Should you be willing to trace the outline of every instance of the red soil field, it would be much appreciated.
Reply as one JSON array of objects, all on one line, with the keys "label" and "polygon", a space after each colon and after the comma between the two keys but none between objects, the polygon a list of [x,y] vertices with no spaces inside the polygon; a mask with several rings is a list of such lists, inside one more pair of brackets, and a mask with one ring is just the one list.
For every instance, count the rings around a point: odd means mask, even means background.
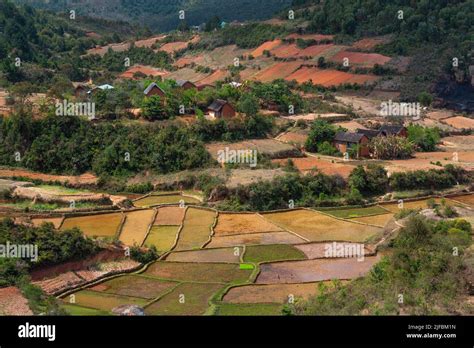
[{"label": "red soil field", "polygon": [[295,80],[299,83],[303,83],[311,80],[313,84],[322,85],[326,87],[333,86],[346,83],[357,83],[361,84],[368,81],[372,81],[376,79],[376,76],[366,75],[357,75],[331,69],[323,70],[317,68],[311,67],[303,67],[292,74],[286,77],[285,80],[290,81]]},{"label": "red soil field", "polygon": [[74,185],[81,185],[96,184],[98,179],[94,175],[89,173],[83,174],[79,176],[70,176],[52,175],[39,173],[21,169],[0,169],[0,177],[23,177],[34,180],[41,180],[47,182],[60,181],[58,182],[64,183],[68,182]]},{"label": "red soil field", "polygon": [[356,42],[352,45],[352,48],[356,49],[365,50],[371,50],[377,46],[378,45],[388,41],[382,38],[366,38],[360,40]]},{"label": "red soil field", "polygon": [[453,117],[445,119],[442,122],[451,126],[458,129],[473,129],[474,127],[474,119],[469,118],[461,116],[455,116],[457,117]]},{"label": "red soil field", "polygon": [[134,79],[134,74],[137,73],[141,73],[146,75],[155,77],[158,76],[164,76],[168,74],[168,72],[159,70],[152,67],[140,65],[136,65],[136,66],[131,67],[125,72],[118,76],[121,78]]},{"label": "red soil field", "polygon": [[135,46],[138,47],[147,47],[149,48],[158,41],[163,39],[166,38],[166,35],[161,35],[150,38],[136,41],[135,42]]},{"label": "red soil field", "polygon": [[298,48],[296,44],[291,44],[289,45],[282,45],[270,51],[272,55],[281,58],[288,58],[298,56],[298,55],[302,50]]},{"label": "red soil field", "polygon": [[301,65],[301,61],[294,61],[292,62],[280,62],[273,65],[261,71],[255,75],[252,79],[257,80],[263,82],[270,82],[276,79],[284,78],[288,76],[297,70]]},{"label": "red soil field", "polygon": [[363,261],[358,261],[357,258],[325,259],[283,262],[266,264],[261,265],[261,272],[258,277],[256,283],[261,284],[296,283],[302,283],[338,279],[344,280],[357,278],[366,274],[379,259],[379,257],[365,257]]},{"label": "red soil field", "polygon": [[270,51],[275,48],[281,45],[282,44],[282,40],[276,39],[277,40],[269,41],[268,41],[264,43],[258,47],[253,51],[249,54],[256,58],[262,56],[265,50]]},{"label": "red soil field", "polygon": [[360,65],[368,67],[372,67],[376,64],[383,65],[392,59],[386,56],[374,53],[365,53],[344,51],[340,51],[333,56],[330,60],[339,63],[343,63],[344,58],[349,58],[349,65]]},{"label": "red soil field", "polygon": [[197,84],[198,85],[214,84],[217,81],[222,80],[227,76],[228,72],[224,70],[216,70],[215,72],[208,76],[198,81]]},{"label": "red soil field", "polygon": [[88,50],[86,53],[90,55],[97,54],[102,56],[106,54],[109,48],[116,52],[121,52],[125,51],[129,49],[131,45],[128,41],[123,43],[111,44],[109,45],[98,47],[93,48]]},{"label": "red soil field", "polygon": [[188,44],[188,42],[170,42],[172,43],[167,43],[162,46],[157,50],[159,51],[163,51],[167,53],[171,54],[177,51],[187,48]]},{"label": "red soil field", "polygon": [[[348,178],[350,174],[355,167],[353,166],[340,163],[332,163],[328,161],[322,160],[312,157],[307,157],[305,158],[291,158],[296,168],[302,173],[306,173],[312,170],[317,169],[323,173],[327,175],[334,175],[338,174],[345,178]],[[271,161],[274,163],[278,163],[284,166],[287,162],[287,159],[277,159]]]},{"label": "red soil field", "polygon": [[177,60],[174,64],[176,67],[181,68],[196,62],[196,60],[202,59],[199,56],[195,57],[196,56],[192,56],[190,57],[182,57]]},{"label": "red soil field", "polygon": [[313,57],[318,56],[322,54],[326,51],[335,46],[332,44],[326,44],[322,45],[316,45],[310,46],[300,51],[298,54],[299,57]]},{"label": "red soil field", "polygon": [[14,287],[9,287],[5,288],[0,288],[0,315],[14,315],[16,316],[33,315],[33,313],[30,309],[28,305],[28,299],[24,298],[21,292],[18,288]]}]

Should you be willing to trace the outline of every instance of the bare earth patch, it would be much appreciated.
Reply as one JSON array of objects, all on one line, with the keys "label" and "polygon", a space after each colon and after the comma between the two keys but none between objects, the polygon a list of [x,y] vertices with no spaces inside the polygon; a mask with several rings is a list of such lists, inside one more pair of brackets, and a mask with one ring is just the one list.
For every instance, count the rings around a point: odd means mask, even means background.
[{"label": "bare earth patch", "polygon": [[20,290],[16,287],[8,287],[6,288],[0,288],[0,315],[21,316],[34,315],[28,305],[28,301],[22,294]]}]

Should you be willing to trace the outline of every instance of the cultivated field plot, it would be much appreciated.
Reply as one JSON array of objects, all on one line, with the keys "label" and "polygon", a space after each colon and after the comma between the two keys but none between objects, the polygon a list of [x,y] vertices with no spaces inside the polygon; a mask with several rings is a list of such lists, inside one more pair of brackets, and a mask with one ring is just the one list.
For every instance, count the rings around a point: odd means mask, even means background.
[{"label": "cultivated field plot", "polygon": [[52,223],[57,230],[61,225],[64,219],[63,217],[57,217],[55,218],[32,218],[31,220],[34,226],[37,227],[38,227],[45,223]]},{"label": "cultivated field plot", "polygon": [[138,275],[129,275],[127,276],[122,276],[108,281],[89,288],[89,290],[104,293],[123,296],[137,297],[149,300],[156,298],[171,290],[174,287],[178,285],[178,283],[169,281],[162,281]]},{"label": "cultivated field plot", "polygon": [[340,51],[331,58],[331,61],[342,64],[347,57],[349,66],[354,65],[362,66],[367,67],[372,67],[376,64],[383,65],[391,60],[391,58],[380,54],[372,53],[365,53],[345,51]]},{"label": "cultivated field plot", "polygon": [[245,251],[244,258],[245,262],[259,263],[266,262],[271,262],[283,260],[302,260],[306,259],[305,253],[290,245],[280,244],[276,245],[261,245],[247,246]]},{"label": "cultivated field plot", "polygon": [[[360,249],[360,244],[353,243],[328,242],[324,243],[313,243],[297,245],[293,246],[304,254],[306,259],[314,259],[333,258],[337,256],[337,254],[326,253],[326,251],[334,251],[337,253],[338,249],[351,251],[352,250],[357,253]],[[374,254],[374,252],[368,248],[364,246],[364,255]]]},{"label": "cultivated field plot", "polygon": [[302,67],[284,79],[288,81],[296,80],[299,84],[311,81],[316,85],[321,85],[327,87],[348,83],[354,84],[363,84],[375,81],[378,79],[376,76],[359,74],[353,74],[341,71],[328,69],[323,70],[313,67]]},{"label": "cultivated field plot", "polygon": [[291,233],[287,232],[268,232],[264,233],[260,233],[246,234],[227,236],[220,237],[214,235],[211,241],[205,248],[216,248],[237,246],[244,245],[260,245],[283,244],[295,244],[304,243],[305,240]]},{"label": "cultivated field plot", "polygon": [[157,301],[146,307],[145,310],[146,315],[200,315],[204,314],[209,306],[209,300],[213,295],[224,286],[220,284],[183,283]]},{"label": "cultivated field plot", "polygon": [[[381,204],[382,207],[392,212],[392,213],[396,213],[400,211],[402,209],[415,209],[413,210],[422,209],[427,209],[428,207],[428,199],[422,199],[424,200],[408,201],[403,201],[403,205],[401,206],[400,207],[398,203]],[[440,204],[442,200],[438,198],[434,198],[435,203]],[[445,202],[449,204],[450,202],[447,198]],[[453,203],[451,200],[451,205]]]},{"label": "cultivated field plot", "polygon": [[264,214],[263,216],[269,220],[281,226],[290,231],[294,232],[311,241],[336,241],[363,242],[370,238],[374,237],[382,232],[381,228],[335,219],[317,212],[308,210],[296,210],[285,212]]},{"label": "cultivated field plot", "polygon": [[293,130],[295,131],[291,131],[283,133],[277,136],[276,139],[283,142],[296,145],[297,146],[304,146],[308,137],[308,131],[304,130]]},{"label": "cultivated field plot", "polygon": [[125,72],[118,76],[121,78],[131,79],[135,79],[135,74],[139,73],[147,76],[151,76],[155,77],[160,76],[166,76],[169,72],[154,68],[150,66],[136,65],[132,67],[131,67]]},{"label": "cultivated field plot", "polygon": [[256,283],[261,284],[298,283],[312,282],[339,279],[344,280],[354,279],[366,275],[375,263],[379,261],[379,257],[365,257],[363,261],[359,261],[355,258],[331,259],[330,260],[322,259],[284,262],[267,264],[261,265],[261,271],[257,279]]},{"label": "cultivated field plot", "polygon": [[137,207],[149,207],[162,204],[177,204],[182,201],[189,204],[197,204],[201,202],[195,198],[191,197],[183,196],[179,194],[171,194],[169,195],[151,195],[137,200],[132,203]]},{"label": "cultivated field plot", "polygon": [[217,224],[214,229],[216,236],[221,236],[252,233],[267,232],[275,232],[284,231],[283,229],[266,220],[258,214],[252,213],[246,214],[248,213],[219,213]]},{"label": "cultivated field plot", "polygon": [[155,246],[159,254],[161,254],[170,251],[174,245],[176,241],[178,232],[180,227],[178,226],[153,226],[150,231],[143,245],[147,247]]},{"label": "cultivated field plot", "polygon": [[356,121],[349,121],[345,122],[336,122],[335,125],[346,129],[349,131],[357,131],[357,129],[363,129],[367,128],[365,127],[360,123]]},{"label": "cultivated field plot", "polygon": [[276,39],[272,41],[268,41],[264,43],[258,47],[253,51],[249,54],[251,55],[255,58],[262,56],[264,53],[264,51],[270,51],[275,48],[281,45],[282,44],[282,40],[278,39]]},{"label": "cultivated field plot", "polygon": [[72,304],[62,304],[61,307],[64,310],[70,315],[75,316],[107,316],[111,314],[106,311],[102,311],[97,309],[88,308],[79,306]]},{"label": "cultivated field plot", "polygon": [[279,304],[270,303],[256,304],[240,304],[224,303],[220,303],[215,314],[215,315],[222,316],[277,316],[282,314],[283,305]]},{"label": "cultivated field plot", "polygon": [[443,147],[448,151],[474,151],[474,135],[467,135],[465,136],[455,136],[447,137],[442,139],[443,143]]},{"label": "cultivated field plot", "polygon": [[[340,175],[347,179],[355,167],[351,165],[347,164],[337,163],[333,163],[327,160],[321,159],[314,157],[304,157],[302,158],[290,158],[296,168],[302,173],[305,174],[312,171],[318,170],[322,173],[328,175]],[[272,160],[273,163],[277,163],[281,165],[286,165],[289,159],[279,159],[277,160]]]},{"label": "cultivated field plot", "polygon": [[324,213],[340,218],[354,218],[367,216],[374,215],[386,214],[387,212],[386,210],[378,206],[371,206],[369,207],[341,209],[321,210]]},{"label": "cultivated field plot", "polygon": [[280,303],[278,304],[288,303],[291,294],[296,298],[302,298],[307,299],[311,296],[316,296],[319,292],[319,286],[323,283],[328,287],[332,287],[334,282],[326,281],[328,282],[315,283],[293,284],[279,284],[257,285],[248,285],[231,288],[225,295],[222,302],[229,303]]},{"label": "cultivated field plot", "polygon": [[71,299],[75,300],[72,304],[74,304],[83,307],[95,309],[110,312],[115,308],[122,305],[137,305],[141,307],[145,307],[147,300],[135,297],[120,296],[88,290],[82,290],[75,293],[73,299],[71,295],[63,298],[64,303],[71,304]]},{"label": "cultivated field plot", "polygon": [[218,81],[223,80],[228,76],[228,72],[225,70],[217,70],[210,75],[198,81],[197,82],[198,85],[211,85]]},{"label": "cultivated field plot", "polygon": [[155,220],[154,225],[181,225],[184,219],[186,209],[182,207],[176,207],[170,206],[168,207],[161,207],[158,209],[158,213]]},{"label": "cultivated field plot", "polygon": [[357,221],[359,222],[377,226],[384,227],[386,226],[388,222],[392,220],[394,216],[394,214],[381,214],[379,215],[362,217],[352,218],[351,220]]},{"label": "cultivated field plot", "polygon": [[255,80],[262,82],[269,82],[273,81],[277,79],[283,79],[290,75],[298,69],[299,69],[302,63],[301,61],[294,61],[290,62],[279,62],[268,67],[262,70],[256,74],[250,79]]},{"label": "cultivated field plot", "polygon": [[242,248],[222,248],[216,249],[206,249],[202,250],[190,251],[174,252],[167,256],[166,261],[179,262],[187,262],[200,263],[204,262],[213,263],[239,263],[242,252]]},{"label": "cultivated field plot", "polygon": [[78,217],[70,217],[65,219],[61,227],[62,231],[70,229],[76,227],[80,229],[86,236],[93,237],[95,236],[100,237],[115,237],[118,232],[121,222],[124,216],[122,213],[111,213],[105,214],[90,215]]},{"label": "cultivated field plot", "polygon": [[441,121],[457,129],[473,129],[474,127],[474,119],[469,118],[461,116],[455,116],[457,117],[448,118]]},{"label": "cultivated field plot", "polygon": [[472,195],[466,195],[451,197],[449,199],[456,202],[460,202],[464,204],[466,204],[472,207],[474,207],[474,195],[470,194]]},{"label": "cultivated field plot", "polygon": [[173,262],[157,262],[148,267],[144,274],[148,276],[157,278],[189,282],[227,283],[240,283],[245,282],[249,277],[252,271],[246,270],[241,270],[238,265],[234,264],[216,263],[195,263]]},{"label": "cultivated field plot", "polygon": [[216,213],[212,211],[201,209],[191,207],[187,209],[183,225],[176,248],[176,250],[186,250],[199,249],[209,240],[211,232],[211,228],[215,221]]},{"label": "cultivated field plot", "polygon": [[22,294],[20,290],[16,287],[8,287],[4,288],[0,288],[0,315],[9,316],[32,315],[34,314],[30,309],[28,305],[28,301]]},{"label": "cultivated field plot", "polygon": [[148,231],[148,229],[152,222],[155,214],[155,211],[153,209],[137,211],[126,213],[126,219],[121,231],[120,235],[119,240],[126,245],[131,246],[138,245],[136,246],[141,246],[144,241]]}]

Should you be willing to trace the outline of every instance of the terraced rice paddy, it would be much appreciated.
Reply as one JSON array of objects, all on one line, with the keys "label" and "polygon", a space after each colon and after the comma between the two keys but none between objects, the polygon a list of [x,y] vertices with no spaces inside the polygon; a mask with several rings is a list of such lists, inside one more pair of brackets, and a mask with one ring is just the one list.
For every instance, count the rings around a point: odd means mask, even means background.
[{"label": "terraced rice paddy", "polygon": [[220,283],[243,282],[247,280],[251,273],[251,271],[245,270],[241,270],[238,265],[233,264],[215,263],[195,263],[173,262],[157,262],[148,267],[144,274],[151,277],[162,279],[167,279],[188,282],[199,282]]},{"label": "terraced rice paddy", "polygon": [[[145,300],[140,298],[123,296],[114,295],[88,290],[82,290],[64,298],[63,301],[68,304],[74,304],[79,306],[93,309],[97,309],[103,311],[111,312],[113,308],[123,305],[134,305],[143,306],[148,302]],[[74,303],[70,303],[71,299],[73,299]]]},{"label": "terraced rice paddy", "polygon": [[267,245],[247,246],[245,251],[244,258],[245,262],[259,263],[264,262],[269,262],[283,260],[302,260],[307,258],[304,253],[296,248],[290,245],[283,244],[281,245]]},{"label": "terraced rice paddy", "polygon": [[181,225],[184,219],[186,209],[182,207],[161,207],[158,209],[158,213],[155,220],[154,225]]},{"label": "terraced rice paddy", "polygon": [[388,222],[392,220],[394,216],[394,214],[382,214],[380,215],[370,216],[354,218],[351,218],[351,220],[356,221],[363,223],[377,226],[384,227],[386,226]]},{"label": "terraced rice paddy", "polygon": [[144,210],[131,212],[126,214],[126,219],[121,231],[119,240],[124,244],[130,246],[136,245],[141,246],[144,241],[150,226],[156,213],[155,211],[150,209],[151,210]]},{"label": "terraced rice paddy", "polygon": [[38,227],[45,223],[52,223],[57,230],[61,225],[64,219],[63,217],[58,217],[56,218],[34,218],[33,217],[32,222],[35,227]]},{"label": "terraced rice paddy", "polygon": [[379,259],[378,257],[365,257],[363,261],[359,261],[355,258],[332,259],[328,260],[324,259],[297,261],[263,264],[261,267],[261,271],[257,279],[256,283],[261,284],[298,283],[312,282],[338,279],[343,280],[354,279],[365,275]]},{"label": "terraced rice paddy", "polygon": [[318,294],[320,286],[323,283],[326,287],[330,287],[334,286],[333,282],[327,281],[328,282],[296,284],[280,284],[258,285],[248,285],[231,288],[225,295],[223,299],[223,303],[246,303],[250,304],[267,303],[276,303],[280,304],[287,303],[292,298],[300,298],[307,299]]},{"label": "terraced rice paddy", "polygon": [[180,226],[153,226],[145,240],[144,245],[147,247],[155,246],[159,254],[161,254],[170,251],[175,244]]},{"label": "terraced rice paddy", "polygon": [[372,207],[356,208],[339,209],[327,210],[321,210],[323,213],[331,215],[335,217],[347,219],[350,218],[357,218],[366,216],[375,215],[386,214],[388,211],[378,206],[370,206]]},{"label": "terraced rice paddy", "polygon": [[137,207],[149,207],[158,205],[163,204],[178,204],[182,202],[189,204],[198,204],[201,202],[197,199],[192,197],[184,196],[177,194],[172,194],[170,195],[151,195],[137,200],[132,203]]},{"label": "terraced rice paddy", "polygon": [[[304,254],[306,259],[315,259],[332,258],[337,257],[337,253],[335,256],[333,253],[327,253],[328,250],[337,250],[337,248],[341,248],[344,250],[353,250],[358,251],[360,246],[360,244],[348,243],[338,243],[334,246],[334,242],[328,242],[324,243],[310,243],[293,246]],[[364,255],[369,255],[374,253],[366,246],[364,246]]]},{"label": "terraced rice paddy", "polygon": [[[427,209],[428,207],[428,199],[423,199],[425,200],[407,201],[403,201],[403,204],[395,203],[385,204],[381,204],[382,207],[388,210],[393,213],[396,213],[403,209],[415,209],[413,210],[422,209]],[[434,199],[433,199],[435,203],[440,204],[442,199],[436,198]],[[448,202],[448,200],[445,201]]]},{"label": "terraced rice paddy", "polygon": [[209,240],[211,232],[211,227],[214,223],[216,213],[212,211],[195,208],[188,208],[186,212],[185,218],[183,223],[183,227],[180,234],[176,250],[186,250],[199,249]]},{"label": "terraced rice paddy", "polygon": [[259,233],[245,234],[226,236],[221,237],[219,236],[213,236],[211,242],[205,248],[215,248],[235,246],[242,245],[256,245],[263,244],[261,245],[276,244],[297,244],[305,242],[305,240],[291,233],[287,232],[268,232],[264,233]]},{"label": "terraced rice paddy", "polygon": [[137,297],[149,300],[157,298],[178,285],[178,283],[167,281],[162,281],[138,275],[130,275],[116,278],[92,287],[89,289],[93,291],[115,295],[124,296]]},{"label": "terraced rice paddy", "polygon": [[214,293],[224,286],[221,284],[184,283],[175,288],[173,291],[164,296],[158,301],[146,307],[145,310],[146,315],[201,315],[205,313],[209,305],[209,301]]},{"label": "terraced rice paddy", "polygon": [[71,229],[75,227],[79,228],[86,236],[93,237],[95,236],[100,237],[107,237],[112,238],[116,236],[119,230],[120,225],[123,218],[124,217],[122,213],[111,213],[105,214],[90,215],[78,217],[70,217],[65,219],[61,227],[61,230],[66,230]]},{"label": "terraced rice paddy", "polygon": [[450,199],[456,202],[460,202],[464,204],[466,204],[472,207],[474,207],[474,195],[461,195],[463,196],[450,197]]},{"label": "terraced rice paddy", "polygon": [[222,236],[229,235],[253,233],[264,232],[274,232],[283,231],[283,229],[273,224],[266,220],[258,214],[219,213],[218,222],[214,230],[217,236]]},{"label": "terraced rice paddy", "polygon": [[165,261],[203,263],[201,262],[224,263],[239,263],[241,256],[243,252],[242,248],[236,247],[234,248],[226,248],[210,249],[191,251],[175,252],[170,254]]},{"label": "terraced rice paddy", "polygon": [[315,211],[305,210],[296,210],[294,211],[264,214],[265,218],[290,231],[294,232],[310,241],[336,241],[363,242],[371,238],[376,236],[382,232],[381,228],[335,219]]}]

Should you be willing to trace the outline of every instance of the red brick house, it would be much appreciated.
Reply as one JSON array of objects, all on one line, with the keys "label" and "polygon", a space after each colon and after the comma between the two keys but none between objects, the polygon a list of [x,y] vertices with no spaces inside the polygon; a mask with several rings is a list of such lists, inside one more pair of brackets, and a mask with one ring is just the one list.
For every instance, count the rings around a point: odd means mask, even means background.
[{"label": "red brick house", "polygon": [[236,112],[233,106],[225,100],[217,99],[208,107],[208,113],[211,118],[231,118],[235,116]]},{"label": "red brick house", "polygon": [[157,95],[161,97],[166,97],[166,94],[164,90],[155,83],[154,82],[150,84],[144,91],[145,96],[149,97],[155,95]]},{"label": "red brick house", "polygon": [[197,86],[193,83],[187,80],[177,80],[176,82],[179,87],[185,90],[192,89],[197,89]]},{"label": "red brick house", "polygon": [[338,132],[334,139],[334,146],[342,153],[350,153],[352,149],[357,148],[357,158],[364,157],[369,157],[370,155],[369,146],[368,148],[369,138],[365,135],[360,133],[350,132]]}]

